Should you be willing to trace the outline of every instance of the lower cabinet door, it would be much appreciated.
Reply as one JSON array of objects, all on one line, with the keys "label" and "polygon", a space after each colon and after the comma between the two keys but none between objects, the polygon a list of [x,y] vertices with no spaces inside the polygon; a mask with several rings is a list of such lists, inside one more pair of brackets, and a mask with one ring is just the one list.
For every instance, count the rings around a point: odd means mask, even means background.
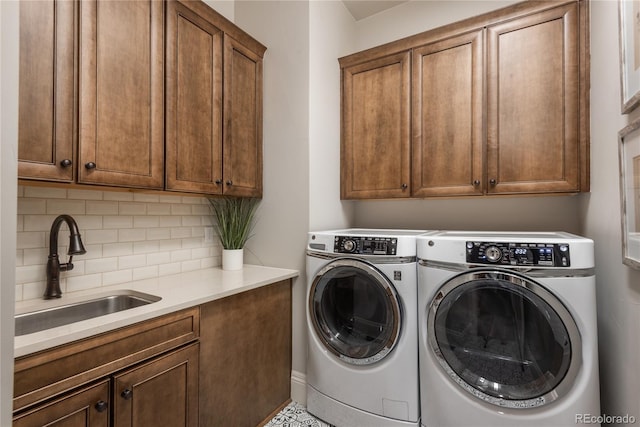
[{"label": "lower cabinet door", "polygon": [[14,417],[13,422],[13,427],[40,427],[44,426],[67,427],[109,427],[110,402],[109,379],[105,380],[92,386],[81,389],[76,392],[39,406]]},{"label": "lower cabinet door", "polygon": [[176,427],[198,426],[198,360],[199,344],[195,343],[171,352],[114,376],[114,426],[119,427],[147,427],[151,426]]}]

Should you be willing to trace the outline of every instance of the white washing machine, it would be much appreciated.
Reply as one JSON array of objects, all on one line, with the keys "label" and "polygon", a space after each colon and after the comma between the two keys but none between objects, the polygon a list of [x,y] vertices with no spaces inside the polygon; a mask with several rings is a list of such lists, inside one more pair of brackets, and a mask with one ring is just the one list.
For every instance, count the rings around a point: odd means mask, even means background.
[{"label": "white washing machine", "polygon": [[418,268],[419,350],[422,423],[424,427],[463,426],[573,426],[600,414],[593,241],[566,233],[449,232],[417,238]]},{"label": "white washing machine", "polygon": [[416,237],[424,231],[396,230],[347,229],[309,233],[307,249],[307,318],[309,341],[307,367],[307,409],[314,416],[338,427],[382,427],[419,426],[418,343]]}]

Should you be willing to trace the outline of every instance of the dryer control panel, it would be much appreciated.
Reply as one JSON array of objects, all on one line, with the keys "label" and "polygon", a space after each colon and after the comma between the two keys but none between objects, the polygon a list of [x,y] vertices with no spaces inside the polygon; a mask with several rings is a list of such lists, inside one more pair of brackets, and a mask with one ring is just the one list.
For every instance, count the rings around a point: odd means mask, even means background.
[{"label": "dryer control panel", "polygon": [[570,267],[570,252],[568,244],[547,243],[505,242],[496,242],[466,241],[466,263],[514,266],[566,267]]},{"label": "dryer control panel", "polygon": [[396,255],[397,243],[397,238],[387,237],[346,236],[336,236],[334,240],[334,253],[342,253],[368,255]]}]

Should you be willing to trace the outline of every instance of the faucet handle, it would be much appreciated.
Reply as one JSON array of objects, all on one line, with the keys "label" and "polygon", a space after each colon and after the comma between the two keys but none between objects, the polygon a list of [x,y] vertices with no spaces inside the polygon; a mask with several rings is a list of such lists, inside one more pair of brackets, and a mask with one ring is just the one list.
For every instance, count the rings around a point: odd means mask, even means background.
[{"label": "faucet handle", "polygon": [[74,267],[72,260],[73,256],[69,256],[67,263],[60,264],[59,267],[60,271],[69,271],[73,269]]}]

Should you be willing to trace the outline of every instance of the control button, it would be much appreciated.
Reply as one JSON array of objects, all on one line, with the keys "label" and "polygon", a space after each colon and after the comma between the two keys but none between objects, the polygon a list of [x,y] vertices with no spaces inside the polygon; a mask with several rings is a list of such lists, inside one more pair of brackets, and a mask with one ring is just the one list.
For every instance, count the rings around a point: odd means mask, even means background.
[{"label": "control button", "polygon": [[568,246],[566,245],[562,245],[559,247],[560,251],[564,252],[568,251]]},{"label": "control button", "polygon": [[343,249],[349,252],[353,252],[355,250],[356,246],[355,242],[352,240],[345,240],[343,243]]},{"label": "control button", "polygon": [[496,246],[488,246],[490,247],[486,248],[485,253],[487,260],[491,262],[496,262],[500,260],[502,256],[502,253],[500,249]]},{"label": "control button", "polygon": [[466,246],[468,249],[472,249],[473,248],[473,244],[472,242],[468,242],[467,241]]}]

